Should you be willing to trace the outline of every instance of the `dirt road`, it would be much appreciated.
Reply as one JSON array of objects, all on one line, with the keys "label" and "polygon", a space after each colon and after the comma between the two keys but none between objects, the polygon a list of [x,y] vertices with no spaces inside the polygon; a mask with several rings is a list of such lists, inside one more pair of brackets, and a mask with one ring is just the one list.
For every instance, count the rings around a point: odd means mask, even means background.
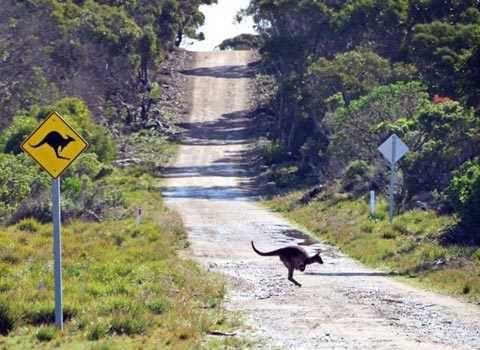
[{"label": "dirt road", "polygon": [[169,205],[179,211],[188,229],[195,258],[212,270],[221,272],[228,276],[232,286],[227,302],[227,308],[244,311],[255,332],[251,335],[259,338],[258,349],[480,349],[480,308],[451,298],[415,289],[397,282],[381,273],[363,267],[329,246],[322,244],[306,246],[307,250],[322,249],[325,264],[309,266],[305,273],[296,272],[295,277],[304,286],[299,289],[286,280],[287,271],[277,258],[260,257],[251,250],[249,241],[254,240],[258,249],[267,250],[293,243],[302,243],[304,237],[284,219],[256,204],[248,183],[248,173],[242,163],[242,154],[250,141],[246,135],[249,121],[243,113],[249,106],[250,74],[245,65],[253,59],[249,52],[194,53],[194,67],[186,73],[193,85],[191,118],[188,124],[189,129],[177,160],[168,170],[164,194]]}]

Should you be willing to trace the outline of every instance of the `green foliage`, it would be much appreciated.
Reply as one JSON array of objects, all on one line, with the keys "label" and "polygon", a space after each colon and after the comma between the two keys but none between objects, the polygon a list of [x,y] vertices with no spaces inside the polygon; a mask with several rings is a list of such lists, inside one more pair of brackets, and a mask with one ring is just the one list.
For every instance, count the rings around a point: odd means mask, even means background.
[{"label": "green foliage", "polygon": [[51,326],[49,327],[43,327],[38,330],[36,334],[36,337],[39,341],[44,342],[48,342],[54,339],[58,331],[56,327]]},{"label": "green foliage", "polygon": [[334,132],[329,152],[334,156],[347,161],[357,159],[371,161],[379,157],[377,147],[393,132],[399,133],[400,138],[407,131],[419,108],[428,102],[425,88],[420,82],[410,82],[406,83],[397,83],[375,88],[368,94],[352,101],[347,107],[337,109],[331,116],[329,122]]},{"label": "green foliage", "polygon": [[102,323],[95,323],[89,331],[87,337],[87,339],[92,341],[96,341],[106,336],[110,328],[108,324]]},{"label": "green foliage", "polygon": [[380,85],[384,85],[393,81],[404,80],[410,80],[415,77],[415,66],[400,64],[392,65],[389,60],[380,56],[370,49],[364,48],[359,48],[355,50],[337,54],[334,59],[330,60],[323,57],[312,63],[309,68],[310,78],[312,86],[309,93],[322,96],[325,99],[337,93],[341,93],[345,101],[349,102],[358,97],[364,95]]},{"label": "green foliage", "polygon": [[[475,99],[474,95],[478,92],[478,85],[470,82],[469,76],[477,75],[479,70],[474,58],[480,43],[480,8],[478,4],[467,4],[467,8],[454,6],[450,13],[439,16],[429,23],[421,23],[413,26],[413,37],[410,49],[413,57],[429,84],[433,90],[451,96],[459,96],[472,103]],[[433,7],[428,10],[434,12]]]},{"label": "green foliage", "polygon": [[[144,108],[151,102],[142,95],[148,95],[151,73],[173,48],[179,45],[184,34],[199,38],[195,30],[205,21],[199,9],[201,4],[213,4],[216,0],[208,0],[96,1],[31,0],[27,1],[13,1],[3,4],[0,22],[0,51],[2,55],[2,66],[0,70],[0,126],[4,128],[17,109],[27,110],[36,104],[47,105],[66,95],[77,96],[86,101],[95,112],[103,114],[106,106],[113,106],[120,122],[135,123],[139,117],[146,120],[149,116],[147,110],[137,113],[137,108]],[[108,154],[99,154],[101,159],[108,158]],[[132,110],[126,112],[125,105]],[[102,135],[88,135],[101,138]]]},{"label": "green foliage", "polygon": [[294,185],[298,180],[298,167],[294,165],[281,165],[273,168],[271,175],[271,180],[273,180],[278,187],[285,187]]},{"label": "green foliage", "polygon": [[38,121],[34,118],[30,116],[17,116],[13,121],[6,129],[1,132],[0,137],[0,152],[5,153],[18,154],[22,152],[20,146],[26,137],[35,130],[38,125]]},{"label": "green foliage", "polygon": [[170,308],[170,304],[171,304],[168,300],[164,299],[157,299],[159,300],[154,300],[147,304],[148,309],[155,314],[159,315],[164,313]]},{"label": "green foliage", "polygon": [[262,156],[266,164],[271,164],[279,162],[283,157],[283,153],[281,145],[276,141],[271,141],[273,142],[268,142],[263,145],[261,149]]},{"label": "green foliage", "polygon": [[407,207],[413,204],[412,199],[433,197],[433,193],[441,197],[452,177],[452,172],[463,163],[479,155],[478,111],[480,104],[480,5],[478,1],[436,0],[428,1],[418,0],[386,1],[376,0],[328,1],[252,0],[245,13],[253,15],[260,37],[263,73],[271,75],[277,87],[267,106],[272,110],[272,120],[265,135],[278,143],[291,160],[300,164],[301,174],[319,176],[324,180],[334,181],[347,172],[349,163],[358,159],[373,165],[377,173],[387,169],[376,147],[394,132],[409,146],[410,151],[400,163],[401,187],[399,194]]},{"label": "green foliage", "polygon": [[26,155],[12,155],[0,153],[0,217],[4,219],[7,216],[12,214],[17,208],[19,204],[33,193],[37,193],[47,187],[49,182],[48,176],[43,172],[39,172],[32,160],[28,159]]},{"label": "green foliage", "polygon": [[466,110],[457,102],[448,102],[438,105],[429,103],[424,105],[416,114],[412,125],[405,131],[405,141],[414,146],[401,165],[405,175],[406,189],[410,195],[424,191],[444,190],[448,185],[452,177],[452,172],[463,163],[479,154],[480,150],[480,140],[478,136],[480,131],[480,123],[472,110]]},{"label": "green foliage", "polygon": [[260,45],[259,39],[259,35],[247,34],[241,34],[236,37],[224,40],[218,47],[222,50],[251,50],[258,49]]},{"label": "green foliage", "polygon": [[41,225],[38,221],[32,218],[27,218],[29,219],[24,219],[20,221],[16,224],[16,228],[21,231],[27,231],[25,232],[36,233],[40,231]]},{"label": "green foliage", "polygon": [[341,182],[342,189],[347,192],[350,192],[357,195],[363,195],[368,192],[368,190],[372,188],[372,184],[373,176],[374,172],[371,166],[366,162],[361,160],[352,161],[347,167],[342,177]]},{"label": "green foliage", "polygon": [[456,171],[448,189],[449,198],[450,198],[463,224],[468,227],[469,230],[474,230],[475,234],[477,233],[477,228],[480,227],[480,164],[476,161],[466,163]]}]

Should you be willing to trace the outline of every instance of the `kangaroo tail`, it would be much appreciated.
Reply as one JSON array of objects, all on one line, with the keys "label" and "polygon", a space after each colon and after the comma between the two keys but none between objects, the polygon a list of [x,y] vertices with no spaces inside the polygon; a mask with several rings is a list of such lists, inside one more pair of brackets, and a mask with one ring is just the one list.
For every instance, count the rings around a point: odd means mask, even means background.
[{"label": "kangaroo tail", "polygon": [[37,148],[44,144],[45,143],[44,140],[40,141],[38,144],[34,145],[33,145],[29,143],[29,145],[33,148]]},{"label": "kangaroo tail", "polygon": [[276,250],[269,252],[262,252],[257,250],[252,240],[251,243],[251,244],[254,251],[258,254],[262,256],[277,256],[278,254],[278,250]]}]

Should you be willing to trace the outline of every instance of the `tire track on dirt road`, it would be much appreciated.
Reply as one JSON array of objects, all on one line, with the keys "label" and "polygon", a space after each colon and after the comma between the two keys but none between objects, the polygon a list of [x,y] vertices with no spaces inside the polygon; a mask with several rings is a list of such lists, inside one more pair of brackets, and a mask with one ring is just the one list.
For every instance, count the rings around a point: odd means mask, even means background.
[{"label": "tire track on dirt road", "polygon": [[181,214],[188,231],[194,257],[208,268],[225,274],[231,282],[232,287],[226,303],[228,308],[245,312],[248,322],[255,330],[252,335],[260,339],[258,349],[278,348],[285,349],[480,349],[480,308],[454,299],[414,288],[400,283],[379,272],[364,267],[327,245],[319,244],[305,247],[311,251],[320,247],[325,265],[310,265],[304,274],[296,272],[295,277],[304,286],[299,289],[286,280],[287,272],[278,259],[261,257],[251,251],[250,240],[254,240],[259,249],[265,250],[303,241],[288,234],[297,230],[283,218],[257,205],[248,184],[248,174],[242,161],[242,156],[251,141],[248,137],[249,120],[244,112],[250,107],[251,75],[246,65],[254,59],[252,53],[244,51],[228,52],[194,53],[194,67],[185,72],[192,85],[192,109],[187,131],[175,163],[166,169],[164,195],[169,205]]}]

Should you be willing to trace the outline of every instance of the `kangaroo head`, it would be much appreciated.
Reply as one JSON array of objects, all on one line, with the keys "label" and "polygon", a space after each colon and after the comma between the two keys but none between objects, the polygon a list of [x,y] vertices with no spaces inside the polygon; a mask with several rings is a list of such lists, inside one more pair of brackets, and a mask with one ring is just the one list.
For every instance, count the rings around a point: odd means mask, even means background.
[{"label": "kangaroo head", "polygon": [[320,252],[317,252],[314,256],[314,262],[316,262],[320,264],[323,264],[323,261],[320,255]]},{"label": "kangaroo head", "polygon": [[69,143],[74,141],[76,140],[72,137],[68,135],[67,138],[67,140]]}]

